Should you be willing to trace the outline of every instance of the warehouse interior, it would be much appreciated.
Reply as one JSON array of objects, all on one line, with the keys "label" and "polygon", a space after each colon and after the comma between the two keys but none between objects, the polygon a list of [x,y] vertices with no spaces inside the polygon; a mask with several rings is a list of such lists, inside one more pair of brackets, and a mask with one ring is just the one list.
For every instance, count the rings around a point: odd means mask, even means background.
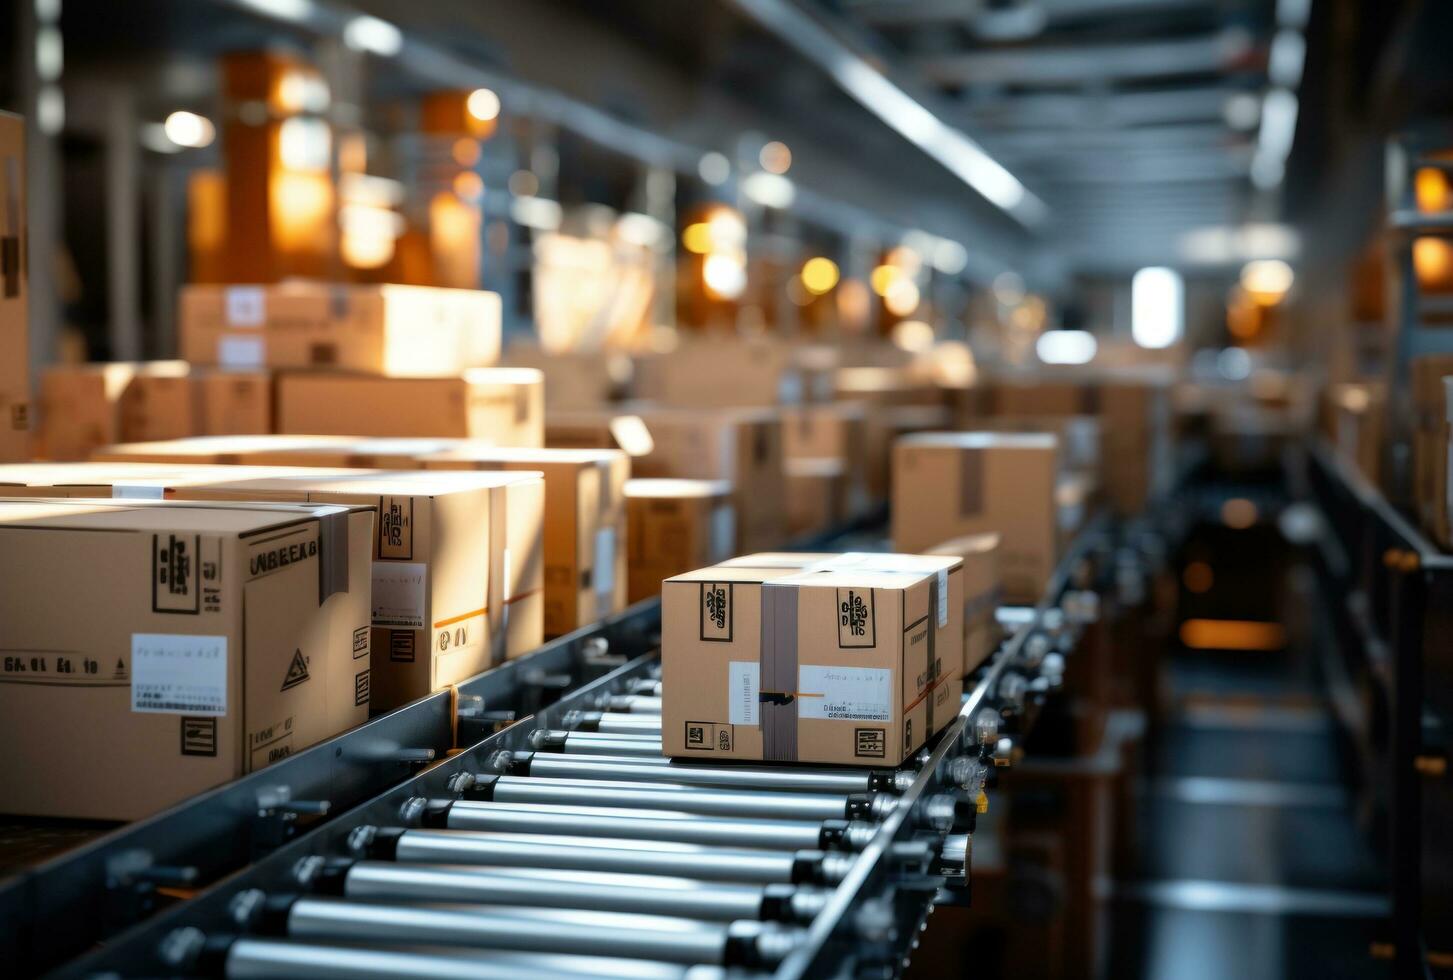
[{"label": "warehouse interior", "polygon": [[1453,5],[1437,0],[268,0],[0,0],[0,821],[0,959],[13,976],[750,980],[754,978],[1453,978],[1453,661],[1443,617],[1453,606]]}]

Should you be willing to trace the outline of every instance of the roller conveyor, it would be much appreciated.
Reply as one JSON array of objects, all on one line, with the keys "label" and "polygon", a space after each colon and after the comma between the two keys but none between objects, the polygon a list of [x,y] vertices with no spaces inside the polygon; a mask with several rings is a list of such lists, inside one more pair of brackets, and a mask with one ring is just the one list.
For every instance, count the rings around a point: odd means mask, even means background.
[{"label": "roller conveyor", "polygon": [[[905,950],[896,940],[860,940],[882,915],[893,925],[883,936],[910,938],[935,897],[965,884],[978,789],[997,761],[1011,757],[997,726],[1001,677],[1038,678],[1043,661],[1021,655],[1033,618],[974,683],[960,715],[934,743],[900,768],[810,767],[676,761],[661,757],[660,684],[641,657],[518,723],[422,771],[378,799],[309,834],[161,921],[147,940],[134,935],[89,957],[73,975],[206,975],[238,977],[631,977],[695,980],[769,972],[787,979],[899,968]],[[868,948],[879,959],[846,969],[844,956],[861,957]]]}]

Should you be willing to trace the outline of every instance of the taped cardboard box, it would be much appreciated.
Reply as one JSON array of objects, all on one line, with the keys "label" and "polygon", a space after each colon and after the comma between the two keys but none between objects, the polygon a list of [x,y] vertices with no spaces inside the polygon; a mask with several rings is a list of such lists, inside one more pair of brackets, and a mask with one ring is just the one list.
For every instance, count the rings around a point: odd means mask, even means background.
[{"label": "taped cardboard box", "polygon": [[718,566],[675,576],[663,585],[663,752],[670,757],[743,760],[895,766],[958,714],[962,684],[962,562],[950,557],[864,555],[834,558],[814,570]]},{"label": "taped cardboard box", "polygon": [[832,397],[832,372],[815,368],[810,352],[764,339],[756,340],[687,342],[671,352],[638,355],[634,359],[633,393],[635,397],[678,407],[766,407],[826,400]]},{"label": "taped cardboard box", "polygon": [[785,461],[788,533],[793,538],[827,529],[842,523],[847,516],[847,483],[843,460],[834,458],[793,458]]},{"label": "taped cardboard box", "polygon": [[725,560],[731,554],[736,534],[731,488],[725,481],[674,479],[630,479],[625,485],[628,538],[628,602],[635,603],[660,594],[662,581],[680,573]]},{"label": "taped cardboard box", "polygon": [[25,122],[23,117],[0,111],[0,461],[24,461],[31,458],[31,412],[28,328],[28,242],[25,173]]},{"label": "taped cardboard box", "polygon": [[975,433],[926,433],[903,437],[895,444],[893,501],[891,518],[894,549],[903,552],[919,552],[962,535],[992,532],[1000,535],[1000,568],[1008,601],[1035,602],[1041,597],[1060,555],[1059,516],[1055,494],[1059,476],[1058,439],[1049,433]]},{"label": "taped cardboard box", "polygon": [[430,473],[413,471],[287,476],[169,489],[168,496],[176,499],[294,501],[369,505],[377,509],[379,520],[373,551],[371,651],[374,668],[373,709],[386,710],[442,689],[538,647],[543,640],[543,621],[541,539],[544,487],[539,473]]},{"label": "taped cardboard box", "polygon": [[266,443],[259,444],[248,456],[249,460],[260,459],[271,465],[396,470],[421,469],[424,457],[478,444],[470,440],[451,438],[405,438],[329,436],[312,438],[298,443],[288,443],[289,437],[278,437],[277,448],[268,448]]},{"label": "taped cardboard box", "polygon": [[956,557],[963,562],[964,586],[964,676],[969,677],[997,647],[1003,637],[995,613],[1005,597],[999,565],[1000,536],[994,532],[958,537],[929,549],[928,554]]},{"label": "taped cardboard box", "polygon": [[333,452],[339,447],[357,441],[331,436],[284,435],[236,435],[199,437],[148,442],[120,443],[101,447],[91,454],[92,461],[111,462],[141,462],[182,464],[257,465],[312,465],[305,452]]},{"label": "taped cardboard box", "polygon": [[247,369],[324,367],[396,376],[441,376],[495,363],[500,353],[501,307],[498,295],[482,291],[399,285],[347,285],[297,281],[271,285],[189,285],[182,288],[179,305],[180,346],[183,359],[193,364]]},{"label": "taped cardboard box", "polygon": [[866,410],[863,404],[851,402],[832,402],[782,408],[784,458],[788,460],[799,458],[837,458],[843,461],[847,493],[847,506],[850,514],[862,513],[869,505],[868,459],[866,441]]},{"label": "taped cardboard box", "polygon": [[199,401],[197,426],[193,434],[202,436],[223,435],[266,434],[273,432],[272,401],[272,381],[270,373],[264,370],[223,370],[193,369],[194,397]]},{"label": "taped cardboard box", "polygon": [[171,463],[78,461],[0,465],[0,497],[77,497],[131,499],[164,499],[169,488],[268,478],[297,476],[301,473],[319,477],[356,475],[357,471],[337,469],[305,469],[285,467]]},{"label": "taped cardboard box", "polygon": [[0,732],[8,749],[0,757],[7,811],[32,815],[114,820],[136,819],[254,770],[367,720],[371,676],[368,658],[369,553],[374,515],[372,508],[289,505],[33,499],[0,501],[0,575],[28,586],[0,591]]},{"label": "taped cardboard box", "polygon": [[430,469],[531,470],[543,473],[545,487],[544,556],[544,635],[560,636],[624,610],[628,600],[625,486],[630,474],[630,459],[620,450],[507,449],[469,446],[422,457],[421,463]]},{"label": "taped cardboard box", "polygon": [[526,368],[478,368],[453,376],[401,378],[334,373],[282,373],[276,378],[276,424],[280,433],[397,437],[446,437],[479,439],[501,446],[536,447],[544,446],[544,384],[541,372]]},{"label": "taped cardboard box", "polygon": [[43,369],[40,380],[39,441],[45,457],[56,460],[83,460],[98,448],[117,442],[177,439],[198,433],[198,412],[187,365],[179,361],[56,365]]}]

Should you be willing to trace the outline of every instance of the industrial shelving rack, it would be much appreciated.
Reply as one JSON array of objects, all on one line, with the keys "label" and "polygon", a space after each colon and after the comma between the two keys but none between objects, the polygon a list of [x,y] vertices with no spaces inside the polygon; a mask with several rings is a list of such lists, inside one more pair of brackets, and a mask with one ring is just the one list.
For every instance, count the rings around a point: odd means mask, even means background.
[{"label": "industrial shelving rack", "polygon": [[1315,562],[1340,655],[1330,663],[1333,712],[1362,752],[1362,776],[1382,818],[1391,879],[1392,933],[1390,948],[1378,951],[1395,959],[1397,976],[1418,977],[1453,968],[1453,817],[1453,791],[1447,766],[1453,739],[1453,557],[1433,546],[1374,486],[1326,445],[1317,445],[1307,454],[1307,482],[1326,523]]}]

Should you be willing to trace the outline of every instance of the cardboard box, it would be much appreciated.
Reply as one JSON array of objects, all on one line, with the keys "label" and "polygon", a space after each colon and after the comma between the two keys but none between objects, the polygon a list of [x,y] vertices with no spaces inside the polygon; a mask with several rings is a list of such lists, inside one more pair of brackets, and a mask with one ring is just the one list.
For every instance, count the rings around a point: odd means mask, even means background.
[{"label": "cardboard box", "polygon": [[660,594],[662,581],[674,575],[726,559],[731,554],[736,536],[731,487],[726,481],[674,479],[630,479],[625,485],[628,537],[628,599],[631,604]]},{"label": "cardboard box", "polygon": [[794,458],[785,461],[788,532],[792,538],[823,531],[842,523],[847,515],[847,482],[843,460],[833,458]]},{"label": "cardboard box", "polygon": [[91,453],[92,461],[113,462],[144,462],[185,464],[306,465],[304,452],[328,452],[355,441],[332,436],[280,435],[240,435],[199,437],[151,442],[124,443],[104,446]]},{"label": "cardboard box", "polygon": [[[343,436],[303,437],[278,436],[275,448],[261,442],[244,455],[249,462],[262,461],[269,465],[394,470],[422,469],[422,459],[431,455],[476,445],[472,440],[449,438],[396,438]],[[302,438],[301,442],[287,441]]]},{"label": "cardboard box", "polygon": [[1335,429],[1333,440],[1338,452],[1374,486],[1380,486],[1382,448],[1386,424],[1387,396],[1385,385],[1377,383],[1347,383],[1332,386],[1328,392],[1332,408]]},{"label": "cardboard box", "polygon": [[784,458],[788,460],[799,458],[837,458],[844,462],[848,514],[858,514],[867,509],[869,502],[868,456],[866,442],[866,409],[861,403],[844,401],[782,408]]},{"label": "cardboard box", "polygon": [[894,766],[958,714],[962,689],[963,599],[962,562],[950,557],[862,555],[830,560],[812,570],[718,566],[674,576],[663,584],[663,752],[671,757]]},{"label": "cardboard box", "polygon": [[0,575],[28,587],[0,590],[0,727],[7,749],[0,761],[7,811],[33,815],[111,820],[140,818],[223,782],[237,778],[366,720],[370,685],[368,650],[369,543],[373,533],[373,509],[323,506],[33,499],[0,501]]},{"label": "cardboard box", "polygon": [[276,424],[280,433],[399,437],[448,437],[484,440],[500,446],[535,447],[544,446],[544,382],[540,371],[524,368],[480,368],[452,377],[398,378],[345,374],[285,373],[276,378]]},{"label": "cardboard box", "polygon": [[549,410],[597,409],[606,405],[624,391],[632,376],[632,361],[625,353],[606,351],[580,352],[547,352],[532,344],[513,344],[507,349],[503,362],[505,366],[531,368],[541,371],[544,377],[546,405]]},{"label": "cardboard box", "polygon": [[199,416],[186,363],[176,361],[49,366],[42,371],[40,385],[40,446],[47,457],[56,460],[86,459],[96,449],[116,442],[177,439],[197,434]]},{"label": "cardboard box", "polygon": [[963,562],[964,576],[964,677],[968,677],[983,664],[998,646],[1002,636],[996,615],[997,608],[1004,603],[1004,590],[999,564],[1000,536],[994,533],[983,533],[959,537],[928,549],[927,554],[957,557]]},{"label": "cardboard box", "polygon": [[997,415],[978,419],[968,428],[973,431],[1030,433],[1045,432],[1053,434],[1059,439],[1061,451],[1061,463],[1067,471],[1095,474],[1101,471],[1102,424],[1099,417],[1090,415],[1056,416],[1043,415],[1039,416]]},{"label": "cardboard box", "polygon": [[273,399],[271,374],[262,370],[197,370],[193,369],[194,398],[199,402],[197,423],[194,434],[205,436],[267,434],[273,431],[272,403]]},{"label": "cardboard box", "polygon": [[100,462],[91,461],[0,465],[0,497],[78,497],[130,499],[163,499],[168,488],[299,475],[302,471],[311,476],[342,476],[357,475],[353,470],[300,469],[293,467],[134,462]]},{"label": "cardboard box", "polygon": [[927,433],[903,437],[895,444],[892,532],[895,551],[918,552],[967,534],[992,532],[1000,534],[1000,561],[1006,596],[1011,601],[1038,602],[1058,561],[1060,551],[1058,506],[1054,495],[1059,477],[1058,439],[1049,433]]},{"label": "cardboard box", "polygon": [[0,111],[0,461],[24,461],[31,458],[30,430],[31,426],[28,297],[29,260],[25,176],[26,159],[24,118]]},{"label": "cardboard box", "polygon": [[630,459],[619,450],[499,449],[470,446],[423,457],[421,462],[430,469],[529,470],[543,473],[545,489],[544,554],[544,635],[560,636],[624,610],[628,601],[625,486],[630,474]]},{"label": "cardboard box", "polygon": [[541,645],[543,626],[541,537],[545,491],[539,473],[409,472],[315,475],[311,473],[169,489],[168,496],[177,499],[289,501],[359,504],[376,508],[379,518],[373,547],[372,614],[373,709],[387,710],[452,685]]},{"label": "cardboard box", "polygon": [[795,349],[779,342],[764,340],[713,341],[705,340],[688,342],[669,352],[638,355],[634,359],[633,393],[636,397],[678,407],[766,407],[831,399],[831,372],[813,369]]},{"label": "cardboard box", "polygon": [[1413,413],[1412,443],[1414,503],[1420,525],[1439,546],[1446,549],[1453,545],[1453,530],[1449,523],[1447,508],[1447,472],[1449,431],[1443,378],[1453,375],[1453,354],[1429,354],[1412,358],[1408,365]]},{"label": "cardboard box", "polygon": [[395,376],[431,376],[456,374],[468,368],[493,364],[500,354],[501,307],[498,295],[482,291],[399,285],[330,284],[294,281],[275,285],[188,285],[181,290],[179,309],[180,348],[183,359],[193,364],[234,368],[332,368]]}]

